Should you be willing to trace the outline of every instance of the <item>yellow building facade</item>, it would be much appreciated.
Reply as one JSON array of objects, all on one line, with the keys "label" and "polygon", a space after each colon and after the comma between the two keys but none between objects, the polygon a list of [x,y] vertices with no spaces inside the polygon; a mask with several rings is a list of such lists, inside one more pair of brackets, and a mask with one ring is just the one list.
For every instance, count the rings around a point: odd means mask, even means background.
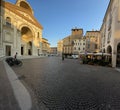
[{"label": "yellow building facade", "polygon": [[42,53],[44,56],[48,56],[50,53],[50,44],[47,39],[43,38],[42,39]]},{"label": "yellow building facade", "polygon": [[43,28],[40,23],[36,20],[34,16],[34,12],[32,8],[26,0],[17,0],[15,4],[9,3],[10,2],[1,1],[0,7],[1,11],[0,16],[1,20],[0,39],[0,57],[7,56],[13,56],[17,51],[18,55],[18,56],[25,55],[30,55],[37,56],[42,53],[42,32]]},{"label": "yellow building facade", "polygon": [[93,52],[91,53],[95,52],[96,53],[100,51],[100,38],[101,34],[100,36],[100,31],[96,31],[92,30],[93,31],[87,31],[85,35],[86,37],[86,49],[85,47],[86,52],[91,52],[89,53]]},{"label": "yellow building facade", "polygon": [[63,40],[59,40],[57,44],[57,54],[58,56],[62,56],[63,46]]},{"label": "yellow building facade", "polygon": [[71,35],[68,36],[63,39],[63,54],[67,56],[67,55],[71,55],[74,54],[74,41],[75,39],[79,39],[82,38],[83,34],[83,29],[79,28],[81,29],[76,28],[71,30]]}]

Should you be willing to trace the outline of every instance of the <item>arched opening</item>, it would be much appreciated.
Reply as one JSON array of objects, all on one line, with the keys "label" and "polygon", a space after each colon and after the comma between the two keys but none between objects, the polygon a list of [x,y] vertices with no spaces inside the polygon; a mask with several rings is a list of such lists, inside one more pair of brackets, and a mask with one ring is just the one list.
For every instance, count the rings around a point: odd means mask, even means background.
[{"label": "arched opening", "polygon": [[5,47],[6,51],[6,56],[11,56],[11,46],[10,45],[6,45],[6,49]]},{"label": "arched opening", "polygon": [[117,64],[116,63],[117,67],[120,67],[120,42],[117,46],[117,55],[116,62]]},{"label": "arched opening", "polygon": [[103,49],[103,53],[105,53],[105,49]]},{"label": "arched opening", "polygon": [[[108,54],[112,54],[112,47],[109,45],[107,48],[107,52]],[[109,62],[111,65],[112,60],[112,56],[106,56],[106,58]]]},{"label": "arched opening", "polygon": [[112,48],[113,47],[109,46],[107,48],[107,53],[111,54],[112,52]]},{"label": "arched opening", "polygon": [[28,55],[32,55],[32,49],[31,51],[32,47],[32,42],[30,40],[28,43]]},{"label": "arched opening", "polygon": [[27,10],[32,13],[32,9],[31,8],[26,2],[22,1],[20,3],[20,7],[21,7]]},{"label": "arched opening", "polygon": [[33,36],[32,31],[27,27],[23,27],[21,30],[21,34],[22,36],[21,41],[22,39],[21,51],[21,55],[32,55],[32,50],[33,44],[32,46]]},{"label": "arched opening", "polygon": [[10,17],[6,17],[6,24],[7,26],[11,26],[11,18]]}]

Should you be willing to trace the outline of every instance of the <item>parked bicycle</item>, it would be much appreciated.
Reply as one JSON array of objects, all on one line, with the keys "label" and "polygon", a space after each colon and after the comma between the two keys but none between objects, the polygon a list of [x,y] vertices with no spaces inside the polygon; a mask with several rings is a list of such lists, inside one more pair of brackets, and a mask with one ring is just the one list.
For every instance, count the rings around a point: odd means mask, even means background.
[{"label": "parked bicycle", "polygon": [[18,66],[22,66],[22,64],[23,64],[21,60],[16,59],[12,57],[8,57],[10,58],[6,58],[6,62],[11,66],[17,65]]}]

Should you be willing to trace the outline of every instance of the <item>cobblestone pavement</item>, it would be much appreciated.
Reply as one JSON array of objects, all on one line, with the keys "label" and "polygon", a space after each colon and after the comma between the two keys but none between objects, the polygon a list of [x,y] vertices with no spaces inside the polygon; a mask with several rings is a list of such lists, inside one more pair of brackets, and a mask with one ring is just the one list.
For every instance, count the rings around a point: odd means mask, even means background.
[{"label": "cobblestone pavement", "polygon": [[0,110],[20,110],[19,106],[14,95],[13,90],[8,79],[4,66],[2,61],[0,61]]},{"label": "cobblestone pavement", "polygon": [[70,59],[66,59],[63,61],[58,57],[48,57],[50,58],[33,59],[27,60],[23,60],[23,66],[21,67],[13,67],[14,71],[20,76],[24,76],[23,80],[22,78],[21,80],[32,90],[37,100],[36,103],[39,105],[44,104],[47,109],[50,110],[120,110],[120,72],[119,72],[112,68],[96,66],[86,65],[80,64],[78,60]]}]

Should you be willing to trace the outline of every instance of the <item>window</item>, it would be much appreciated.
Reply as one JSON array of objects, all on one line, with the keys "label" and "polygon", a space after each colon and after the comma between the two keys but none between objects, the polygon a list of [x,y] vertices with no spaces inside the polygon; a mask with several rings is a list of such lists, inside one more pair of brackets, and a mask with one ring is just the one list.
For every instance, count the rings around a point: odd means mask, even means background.
[{"label": "window", "polygon": [[107,43],[109,43],[111,38],[111,32],[109,32],[108,35]]},{"label": "window", "polygon": [[90,48],[90,44],[88,44],[88,48]]},{"label": "window", "polygon": [[38,31],[37,38],[39,38],[39,33]]},{"label": "window", "polygon": [[95,41],[96,43],[98,40],[96,36]]},{"label": "window", "polygon": [[95,44],[95,49],[97,49],[97,44]]},{"label": "window", "polygon": [[112,29],[111,28],[112,20],[112,14],[110,13],[109,17],[108,26],[108,30]]},{"label": "window", "polygon": [[6,17],[6,25],[11,27],[11,18],[10,17]]}]

